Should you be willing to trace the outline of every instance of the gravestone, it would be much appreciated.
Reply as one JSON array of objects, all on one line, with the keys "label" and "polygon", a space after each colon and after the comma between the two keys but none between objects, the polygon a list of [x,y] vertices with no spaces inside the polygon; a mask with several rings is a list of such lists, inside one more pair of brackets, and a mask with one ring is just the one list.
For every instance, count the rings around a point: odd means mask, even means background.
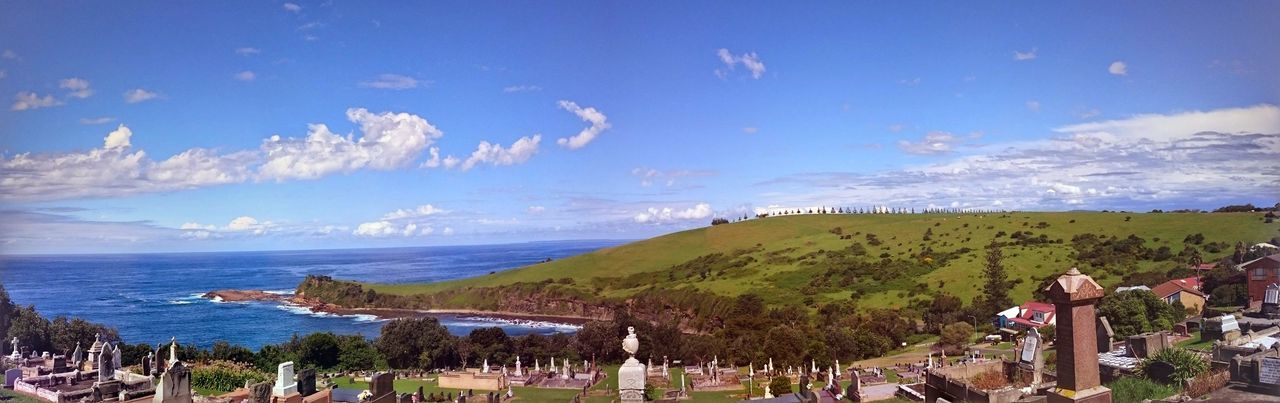
[{"label": "gravestone", "polygon": [[121,349],[119,343],[116,343],[112,349],[112,368],[117,370],[123,368],[122,363],[121,353]]},{"label": "gravestone", "polygon": [[76,347],[71,357],[71,361],[76,368],[80,370],[80,364],[84,358],[84,354],[82,351],[81,346],[79,342],[77,342]]},{"label": "gravestone", "polygon": [[622,402],[643,402],[645,398],[644,394],[646,378],[646,367],[634,358],[639,349],[639,341],[636,335],[634,327],[628,326],[628,334],[624,339],[622,343],[623,348],[630,356],[619,369],[618,375],[619,397]]},{"label": "gravestone", "polygon": [[297,392],[302,396],[309,396],[317,392],[316,381],[316,374],[315,369],[305,369],[299,372],[297,376]]},{"label": "gravestone", "polygon": [[1114,337],[1114,333],[1106,317],[1104,316],[1099,316],[1097,326],[1097,335],[1098,353],[1106,353],[1112,351],[1112,338]]},{"label": "gravestone", "polygon": [[370,390],[372,396],[371,400],[378,400],[386,395],[395,393],[394,388],[394,383],[395,375],[389,372],[380,372],[371,377]]},{"label": "gravestone", "polygon": [[251,403],[270,403],[272,393],[273,383],[269,381],[254,384],[248,387],[250,394],[249,399]]},{"label": "gravestone", "polygon": [[155,388],[155,394],[153,398],[153,403],[192,403],[192,397],[190,379],[190,372],[181,362],[174,360],[161,377]]},{"label": "gravestone", "polygon": [[8,388],[12,388],[17,380],[22,378],[23,373],[21,368],[12,368],[4,372],[4,387]]},{"label": "gravestone", "polygon": [[810,397],[812,393],[810,389],[809,390],[810,380],[808,374],[801,371],[798,387],[800,396],[806,401],[810,400]]},{"label": "gravestone", "polygon": [[1160,361],[1151,361],[1146,367],[1145,372],[1145,376],[1160,383],[1168,384],[1169,383],[1175,369],[1171,364]]},{"label": "gravestone", "polygon": [[152,357],[148,356],[142,359],[141,362],[142,374],[145,376],[150,376],[152,372],[151,369],[151,363]]},{"label": "gravestone", "polygon": [[298,392],[298,386],[294,379],[294,364],[291,360],[278,365],[277,375],[275,385],[272,392],[272,396],[283,397]]},{"label": "gravestone", "polygon": [[97,362],[99,363],[98,370],[98,382],[104,382],[114,378],[115,368],[112,367],[113,359],[113,355],[109,344],[104,344],[102,351],[98,353]]}]

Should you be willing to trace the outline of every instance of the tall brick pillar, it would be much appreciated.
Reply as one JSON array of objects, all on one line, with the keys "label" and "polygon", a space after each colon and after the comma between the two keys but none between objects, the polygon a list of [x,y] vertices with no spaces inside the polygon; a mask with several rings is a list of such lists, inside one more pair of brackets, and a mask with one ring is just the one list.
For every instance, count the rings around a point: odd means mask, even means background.
[{"label": "tall brick pillar", "polygon": [[1083,402],[1112,402],[1111,390],[1100,384],[1097,342],[1095,304],[1104,294],[1104,289],[1090,277],[1079,272],[1076,268],[1072,268],[1048,287],[1047,294],[1055,306],[1056,330],[1055,342],[1057,354],[1057,387],[1046,397],[1049,403]]}]

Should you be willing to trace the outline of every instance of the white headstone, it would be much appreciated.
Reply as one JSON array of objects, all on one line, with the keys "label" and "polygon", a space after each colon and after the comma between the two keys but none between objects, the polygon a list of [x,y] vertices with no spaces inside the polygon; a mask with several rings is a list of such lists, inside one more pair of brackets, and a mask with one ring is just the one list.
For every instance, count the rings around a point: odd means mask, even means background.
[{"label": "white headstone", "polygon": [[634,327],[628,327],[629,334],[623,340],[622,347],[630,356],[620,368],[618,373],[619,397],[622,402],[643,402],[645,398],[644,394],[646,379],[646,367],[634,358],[639,349],[639,341],[635,333]]},{"label": "white headstone", "polygon": [[21,358],[18,338],[16,336],[11,340],[12,351],[10,355],[10,358],[17,360]]},{"label": "white headstone", "polygon": [[1224,333],[1235,330],[1236,331],[1240,330],[1239,325],[1234,315],[1223,315],[1222,318],[1221,332]]},{"label": "white headstone", "polygon": [[294,363],[290,361],[278,365],[277,377],[273,389],[273,396],[282,397],[298,392],[296,382],[294,379]]},{"label": "white headstone", "polygon": [[522,377],[523,373],[521,363],[519,356],[517,356],[515,364],[515,371],[514,376],[518,377]]},{"label": "white headstone", "polygon": [[122,363],[121,354],[121,350],[118,342],[114,347],[112,353],[112,367],[115,369],[119,369],[123,368]]},{"label": "white headstone", "polygon": [[1040,344],[1041,338],[1038,332],[1034,327],[1028,331],[1019,357],[1019,361],[1025,363],[1032,363],[1034,360]]}]

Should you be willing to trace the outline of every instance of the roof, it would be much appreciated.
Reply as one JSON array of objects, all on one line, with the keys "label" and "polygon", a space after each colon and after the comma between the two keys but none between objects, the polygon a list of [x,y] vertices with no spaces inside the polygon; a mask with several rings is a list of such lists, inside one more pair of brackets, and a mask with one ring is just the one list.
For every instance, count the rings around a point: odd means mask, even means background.
[{"label": "roof", "polygon": [[[1036,301],[1026,301],[1020,307],[1020,312],[1018,317],[1009,319],[1013,322],[1032,327],[1038,327],[1047,324],[1051,324],[1055,323],[1055,308],[1053,304]],[[1045,314],[1043,321],[1033,321],[1035,312],[1041,312]]]},{"label": "roof", "polygon": [[[1280,254],[1274,254],[1256,259],[1240,264],[1239,267],[1246,269],[1251,269],[1259,267],[1274,267],[1278,264],[1280,264]],[[1266,266],[1261,266],[1264,264],[1269,264]]]},{"label": "roof", "polygon": [[1200,286],[1200,281],[1198,277],[1189,277],[1186,278],[1171,280],[1156,286],[1152,290],[1158,297],[1165,298],[1173,294],[1180,292],[1188,292],[1202,297],[1205,295],[1199,290]]},{"label": "roof", "polygon": [[1197,265],[1191,265],[1190,268],[1194,270],[1211,270],[1218,266],[1216,263],[1202,263]]},{"label": "roof", "polygon": [[1144,285],[1140,285],[1136,286],[1127,286],[1117,287],[1114,292],[1118,293],[1122,292],[1140,290],[1150,291],[1150,288]]}]

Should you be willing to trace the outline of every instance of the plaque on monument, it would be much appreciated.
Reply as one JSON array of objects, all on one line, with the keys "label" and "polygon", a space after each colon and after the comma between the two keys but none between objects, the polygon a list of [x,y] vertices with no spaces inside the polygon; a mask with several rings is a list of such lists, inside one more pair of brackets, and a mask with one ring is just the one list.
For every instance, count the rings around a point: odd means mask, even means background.
[{"label": "plaque on monument", "polygon": [[1280,358],[1274,357],[1265,357],[1260,360],[1259,377],[1259,382],[1261,383],[1275,385],[1280,385]]},{"label": "plaque on monument", "polygon": [[1041,337],[1036,329],[1033,328],[1027,331],[1027,332],[1019,358],[1020,362],[1025,363],[1032,363],[1035,359],[1037,350],[1039,346]]}]

